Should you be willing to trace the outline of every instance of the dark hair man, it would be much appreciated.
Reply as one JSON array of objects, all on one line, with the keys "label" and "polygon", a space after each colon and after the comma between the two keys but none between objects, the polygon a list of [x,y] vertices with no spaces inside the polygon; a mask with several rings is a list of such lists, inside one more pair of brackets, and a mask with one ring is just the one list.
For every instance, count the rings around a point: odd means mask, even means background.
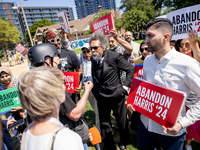
[{"label": "dark hair man", "polygon": [[[92,51],[92,59],[91,57],[92,65],[92,72],[94,87],[92,91],[97,101],[98,108],[99,112],[100,124],[102,138],[104,142],[104,145],[106,149],[112,150],[116,149],[115,143],[114,143],[112,127],[110,121],[110,114],[112,109],[116,118],[120,132],[121,141],[120,142],[120,148],[125,150],[126,143],[129,136],[127,120],[126,116],[125,97],[125,93],[128,93],[130,87],[134,72],[134,68],[126,61],[120,53],[116,53],[105,49],[108,45],[108,38],[101,33],[97,32],[91,35],[89,40],[90,48]],[[124,70],[127,74],[125,83],[122,85],[120,79],[120,70]]]},{"label": "dark hair man", "polygon": [[141,121],[138,126],[138,133],[137,131],[138,139],[138,145],[140,150],[153,150],[155,147],[155,141],[159,140],[164,149],[171,150],[182,150],[186,134],[186,128],[200,119],[200,103],[199,99],[200,83],[200,72],[199,63],[194,59],[184,54],[177,52],[174,47],[170,47],[170,41],[172,36],[173,28],[173,24],[167,19],[161,18],[151,20],[147,25],[146,42],[148,46],[148,50],[155,53],[144,60],[144,65],[143,69],[144,75],[144,79],[148,81],[164,87],[180,91],[185,93],[189,95],[190,91],[194,92],[197,96],[197,100],[195,104],[186,112],[185,108],[184,106],[178,118],[177,122],[174,126],[170,128],[166,128],[155,122],[149,118],[141,114]]},{"label": "dark hair man", "polygon": [[[47,28],[43,31],[44,35],[44,42],[53,45],[57,48],[60,53],[59,55],[59,59],[60,63],[58,67],[59,68],[64,72],[74,72],[74,70],[77,72],[79,72],[80,78],[81,80],[82,78],[82,70],[80,66],[80,62],[75,52],[71,50],[71,48],[69,44],[69,40],[67,39],[67,35],[65,34],[63,29],[61,29],[61,32],[53,28]],[[75,93],[70,93],[71,98],[76,102],[80,97],[81,87],[79,86],[80,87],[75,89]]]}]

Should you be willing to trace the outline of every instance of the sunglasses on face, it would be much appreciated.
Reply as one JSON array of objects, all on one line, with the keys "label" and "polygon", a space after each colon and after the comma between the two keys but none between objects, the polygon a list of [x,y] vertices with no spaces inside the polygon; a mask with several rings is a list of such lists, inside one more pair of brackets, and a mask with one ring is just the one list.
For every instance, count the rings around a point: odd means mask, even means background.
[{"label": "sunglasses on face", "polygon": [[56,39],[52,39],[48,40],[49,42],[54,43],[55,41],[60,42],[60,38]]},{"label": "sunglasses on face", "polygon": [[89,50],[86,51],[83,51],[83,54],[92,52]]},{"label": "sunglasses on face", "polygon": [[148,48],[141,48],[140,51],[143,52],[144,50],[148,51]]},{"label": "sunglasses on face", "polygon": [[94,47],[90,47],[90,50],[94,50],[93,49],[96,51],[100,46],[96,46]]},{"label": "sunglasses on face", "polygon": [[179,47],[182,48],[184,47],[185,44],[185,47],[188,47],[186,48],[190,47],[190,43],[180,43]]}]

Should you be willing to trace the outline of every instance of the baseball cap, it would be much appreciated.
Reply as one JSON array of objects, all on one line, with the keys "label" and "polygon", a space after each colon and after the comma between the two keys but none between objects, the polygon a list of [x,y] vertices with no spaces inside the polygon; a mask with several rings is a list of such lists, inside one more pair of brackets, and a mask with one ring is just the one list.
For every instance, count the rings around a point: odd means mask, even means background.
[{"label": "baseball cap", "polygon": [[85,48],[90,49],[90,47],[89,43],[85,43],[81,49],[82,50]]}]

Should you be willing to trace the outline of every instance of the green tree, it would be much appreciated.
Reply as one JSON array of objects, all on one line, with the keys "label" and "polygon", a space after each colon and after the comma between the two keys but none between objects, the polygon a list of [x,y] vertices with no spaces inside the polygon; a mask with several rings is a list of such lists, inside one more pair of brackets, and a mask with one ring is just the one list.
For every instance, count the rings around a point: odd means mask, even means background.
[{"label": "green tree", "polygon": [[[102,10],[102,11],[97,13],[95,17],[88,23],[90,23],[106,15],[111,14],[111,11],[109,10]],[[114,16],[115,24],[116,29],[118,29],[123,25],[121,24],[120,23],[120,19],[118,19],[115,17]],[[88,34],[92,34],[92,32],[91,25],[89,29],[85,34],[87,35]]]},{"label": "green tree", "polygon": [[156,14],[154,10],[154,6],[152,4],[152,0],[121,0],[122,5],[118,8],[124,10],[124,14],[122,16],[122,24],[125,29],[131,31],[140,31],[144,29],[149,20],[150,20],[156,17]]},{"label": "green tree", "polygon": [[[38,27],[42,27],[51,25],[56,24],[52,21],[48,21],[50,20],[42,19],[44,20],[41,20],[37,22],[33,23],[33,25],[29,27],[30,33],[32,38],[34,38],[36,31]],[[28,34],[26,31],[25,36],[27,40],[29,45],[30,45],[30,39]]]},{"label": "green tree", "polygon": [[180,9],[182,8],[191,6],[196,5],[200,3],[200,0],[153,0],[152,3],[152,5],[155,5],[155,9],[158,13],[159,11],[158,15],[161,15],[161,10],[163,10],[164,7],[165,13],[162,13],[163,14],[167,13],[166,12],[166,8],[167,10],[167,11],[172,12],[170,11]]},{"label": "green tree", "polygon": [[123,24],[123,28],[129,31],[139,31],[145,29],[146,25],[149,20],[149,19],[145,12],[140,10],[134,9],[132,10],[131,10],[123,14],[122,19]]},{"label": "green tree", "polygon": [[0,41],[2,49],[4,53],[4,57],[5,55],[5,51],[8,47],[8,44],[11,43],[15,43],[15,44],[20,42],[21,41],[20,38],[20,33],[16,27],[9,21],[8,21],[1,19],[0,20]]}]

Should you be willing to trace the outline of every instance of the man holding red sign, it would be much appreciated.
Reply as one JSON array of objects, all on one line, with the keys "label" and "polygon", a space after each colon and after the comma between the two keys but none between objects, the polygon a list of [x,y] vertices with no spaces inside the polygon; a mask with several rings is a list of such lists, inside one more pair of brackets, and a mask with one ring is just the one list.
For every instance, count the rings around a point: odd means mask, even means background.
[{"label": "man holding red sign", "polygon": [[[144,60],[144,65],[143,69],[144,75],[144,79],[150,82],[161,86],[167,88],[180,91],[185,93],[189,95],[190,91],[193,91],[197,96],[197,100],[195,104],[186,113],[185,106],[181,111],[178,117],[178,120],[173,127],[163,127],[159,124],[147,117],[141,114],[141,121],[138,126],[138,145],[140,150],[154,150],[155,146],[155,142],[158,140],[162,143],[163,149],[172,150],[182,150],[186,134],[186,128],[200,119],[200,97],[199,93],[200,89],[200,72],[199,63],[194,59],[186,55],[180,53],[175,50],[174,47],[170,47],[170,41],[172,36],[173,28],[173,24],[167,19],[161,18],[151,20],[147,25],[146,40],[148,47],[148,51],[155,53]],[[129,109],[132,106],[128,105]]]}]

